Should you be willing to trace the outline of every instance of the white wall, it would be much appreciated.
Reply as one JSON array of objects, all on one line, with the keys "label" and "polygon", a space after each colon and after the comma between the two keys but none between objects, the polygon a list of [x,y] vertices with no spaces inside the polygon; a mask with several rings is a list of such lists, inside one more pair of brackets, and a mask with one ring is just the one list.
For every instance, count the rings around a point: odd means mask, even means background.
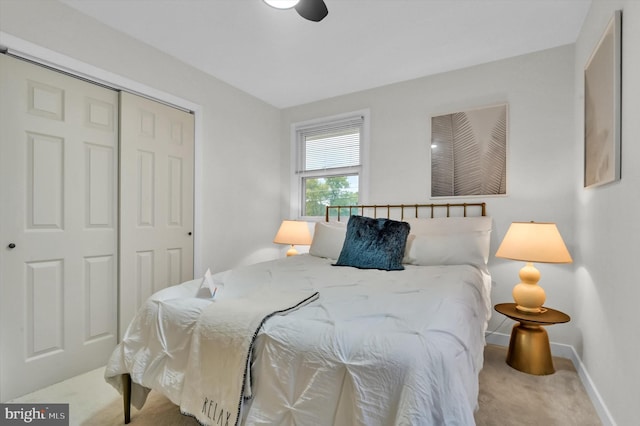
[{"label": "white wall", "polygon": [[200,157],[195,159],[202,172],[199,215],[202,223],[199,238],[202,269],[220,270],[277,256],[280,248],[271,243],[280,222],[279,196],[280,192],[279,136],[280,110],[180,62],[164,53],[126,36],[56,1],[50,0],[3,0],[0,4],[0,31],[82,62],[189,101],[202,107],[201,126]]},{"label": "white wall", "polygon": [[[508,196],[477,198],[488,202],[488,214],[494,218],[494,231],[492,237],[492,254],[512,221],[552,221],[557,223],[570,251],[576,252],[574,224],[575,176],[581,172],[574,158],[574,46],[566,46],[545,51],[356,93],[283,110],[282,149],[282,163],[287,162],[290,154],[289,131],[291,123],[367,108],[371,111],[370,180],[369,203],[406,203],[429,202],[430,186],[430,116],[505,102],[509,104],[508,170]],[[574,315],[575,282],[573,265],[546,265],[538,265],[542,275],[541,284],[547,291],[547,305]],[[518,281],[518,271],[523,265],[518,262],[492,258],[490,264],[494,285],[492,295],[494,303],[512,301],[511,290]],[[574,321],[567,324],[549,327],[548,331],[552,341],[575,345],[581,340],[581,332]],[[490,321],[489,329],[496,328],[503,319],[497,312]],[[284,194],[288,189],[290,175],[283,167]],[[512,322],[507,322],[499,331],[509,333]],[[288,212],[291,200],[286,199],[282,206],[283,212]]]},{"label": "white wall", "polygon": [[574,321],[581,332],[580,350],[582,359],[591,377],[617,424],[622,425],[638,424],[640,397],[640,338],[638,308],[640,296],[640,283],[633,269],[640,259],[640,221],[637,213],[640,208],[640,171],[638,160],[640,156],[640,1],[595,0],[586,19],[576,44],[575,85],[576,97],[574,109],[576,117],[574,148],[577,169],[582,166],[583,135],[584,66],[615,10],[623,10],[622,180],[596,189],[583,189],[580,173],[573,182],[577,192],[576,227],[577,256],[579,260],[576,276]]}]

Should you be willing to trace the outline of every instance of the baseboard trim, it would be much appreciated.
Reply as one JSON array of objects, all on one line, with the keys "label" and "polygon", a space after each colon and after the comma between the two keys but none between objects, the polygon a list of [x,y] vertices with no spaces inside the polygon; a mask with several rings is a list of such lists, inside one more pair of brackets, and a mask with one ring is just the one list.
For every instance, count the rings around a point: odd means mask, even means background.
[{"label": "baseboard trim", "polygon": [[559,346],[564,346],[570,349],[571,356],[567,356],[573,363],[577,371],[582,383],[594,406],[604,426],[616,426],[616,423],[593,382],[585,366],[575,350],[574,346],[556,343],[551,343],[552,354],[554,354],[554,347]]},{"label": "baseboard trim", "polygon": [[[616,426],[616,423],[603,400],[591,378],[585,366],[572,345],[550,342],[551,352],[553,356],[562,357],[571,360],[586,391],[603,425],[604,426]],[[486,334],[486,343],[506,347],[509,345],[510,335],[496,332]]]}]

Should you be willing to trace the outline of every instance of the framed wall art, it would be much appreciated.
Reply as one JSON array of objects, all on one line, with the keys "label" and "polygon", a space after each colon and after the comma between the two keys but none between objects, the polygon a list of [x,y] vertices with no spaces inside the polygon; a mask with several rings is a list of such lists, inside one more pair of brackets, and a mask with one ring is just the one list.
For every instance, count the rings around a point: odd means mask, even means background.
[{"label": "framed wall art", "polygon": [[622,15],[621,11],[616,11],[606,28],[603,35],[586,64],[584,71],[584,188],[599,186],[619,180],[621,176],[621,60],[621,35]]},{"label": "framed wall art", "polygon": [[504,104],[431,117],[431,197],[481,196],[506,194],[507,120],[507,105]]}]

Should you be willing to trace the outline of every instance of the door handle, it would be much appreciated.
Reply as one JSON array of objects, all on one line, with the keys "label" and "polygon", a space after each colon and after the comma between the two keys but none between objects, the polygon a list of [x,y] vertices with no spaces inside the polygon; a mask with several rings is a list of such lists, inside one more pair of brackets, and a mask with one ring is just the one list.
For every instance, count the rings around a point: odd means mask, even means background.
[{"label": "door handle", "polygon": [[192,234],[192,232],[188,232],[188,235],[191,236]]},{"label": "door handle", "polygon": [[13,249],[17,246],[13,243],[10,243],[8,246],[9,249]]}]

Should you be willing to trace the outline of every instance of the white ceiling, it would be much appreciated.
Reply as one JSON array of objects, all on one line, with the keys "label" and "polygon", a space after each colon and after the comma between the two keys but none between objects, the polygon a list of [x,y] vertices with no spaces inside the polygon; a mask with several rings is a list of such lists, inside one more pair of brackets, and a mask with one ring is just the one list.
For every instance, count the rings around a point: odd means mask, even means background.
[{"label": "white ceiling", "polygon": [[301,18],[294,9],[276,10],[257,0],[60,0],[66,4],[118,30],[128,34],[279,108],[293,106],[331,97],[575,42],[592,0],[325,0],[330,13],[322,22],[316,23]]}]

